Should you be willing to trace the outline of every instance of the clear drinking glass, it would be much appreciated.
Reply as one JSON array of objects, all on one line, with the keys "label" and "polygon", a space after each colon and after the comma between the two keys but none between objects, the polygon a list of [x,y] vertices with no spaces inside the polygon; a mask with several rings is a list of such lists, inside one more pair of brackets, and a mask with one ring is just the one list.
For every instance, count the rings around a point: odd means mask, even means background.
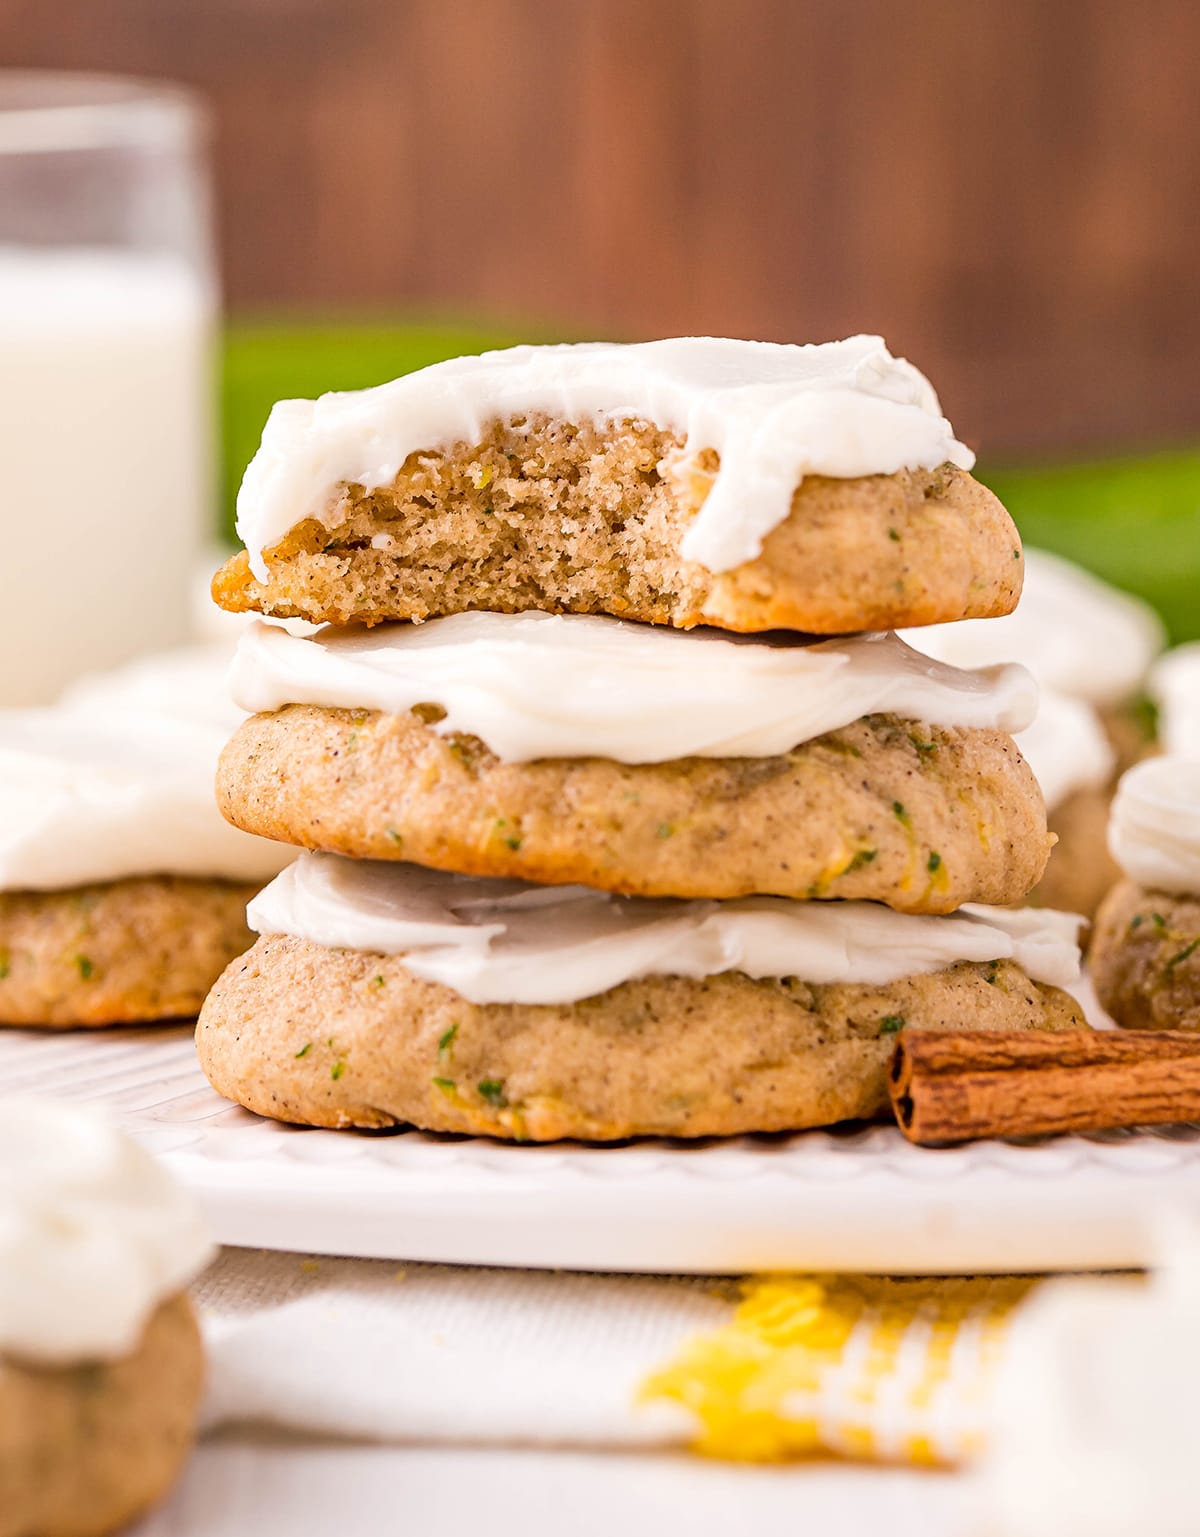
[{"label": "clear drinking glass", "polygon": [[0,704],[49,701],[72,677],[187,638],[195,564],[212,535],[214,517],[213,346],[217,309],[203,111],[186,91],[156,83],[87,75],[0,71]]}]

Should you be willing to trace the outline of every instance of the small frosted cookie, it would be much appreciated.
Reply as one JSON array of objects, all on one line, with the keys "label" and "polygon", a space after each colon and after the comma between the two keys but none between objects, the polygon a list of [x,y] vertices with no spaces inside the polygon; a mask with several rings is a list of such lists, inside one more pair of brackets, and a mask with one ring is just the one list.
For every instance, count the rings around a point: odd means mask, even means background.
[{"label": "small frosted cookie", "polygon": [[228,968],[206,1001],[196,1029],[200,1063],[219,1093],[278,1119],[330,1126],[413,1124],[426,1128],[538,1140],[572,1137],[605,1140],[643,1134],[689,1136],[792,1129],[877,1113],[886,1103],[885,1068],[897,1032],[908,1027],[1038,1029],[1082,1026],[1080,1012],[1060,987],[1079,975],[1074,921],[1061,915],[980,907],[949,917],[913,917],[866,902],[817,904],[762,897],[722,903],[656,901],[447,875],[414,868],[306,854],[254,900],[248,918],[264,938]]},{"label": "small frosted cookie", "polygon": [[173,1482],[191,1446],[203,1381],[203,1350],[198,1325],[187,1297],[179,1295],[157,1307],[133,1353],[115,1361],[92,1360],[68,1365],[45,1365],[0,1355],[0,1537],[99,1537],[124,1527],[161,1498]]},{"label": "small frosted cookie", "polygon": [[245,922],[245,907],[259,885],[152,875],[52,891],[0,891],[0,1025],[49,1026],[102,1026],[194,1016],[214,979],[252,941]]},{"label": "small frosted cookie", "polygon": [[1019,608],[996,624],[964,623],[921,633],[915,642],[936,658],[970,668],[1000,661],[1017,662],[1029,668],[1047,692],[1084,702],[1102,714],[1120,753],[1137,738],[1128,709],[1142,691],[1152,664],[1167,640],[1162,621],[1149,604],[1107,583],[1075,563],[1040,549],[1026,547],[1024,583]]},{"label": "small frosted cookie", "polygon": [[222,669],[207,652],[159,658],[78,684],[74,701],[57,707],[0,712],[0,1025],[104,1025],[193,1015],[213,979],[247,941],[242,912],[247,898],[286,863],[288,851],[236,831],[218,814],[211,791],[214,768],[225,736],[240,717],[216,684]]},{"label": "small frosted cookie", "polygon": [[1148,890],[1127,879],[1113,888],[1098,911],[1090,952],[1092,976],[1099,1001],[1118,1024],[1127,1028],[1158,1030],[1200,1030],[1200,897]]},{"label": "small frosted cookie", "polygon": [[1099,711],[1087,700],[1042,688],[1035,721],[1016,735],[1016,744],[1032,770],[1044,795],[1049,831],[1056,840],[1046,871],[1029,898],[1030,903],[1068,910],[1090,918],[1119,873],[1106,847],[1105,835],[1117,757]]},{"label": "small frosted cookie", "polygon": [[1200,1029],[1200,757],[1167,755],[1144,760],[1122,776],[1113,803],[1109,831],[1110,850],[1127,879],[1115,886],[1098,913],[1092,945],[1094,979],[1099,999],[1118,1023],[1131,1028]]},{"label": "small frosted cookie", "polygon": [[277,405],[239,494],[239,531],[247,547],[217,574],[212,592],[222,607],[339,624],[425,618],[473,609],[602,613],[687,628],[702,623],[744,633],[783,628],[826,634],[1007,614],[1020,595],[1023,563],[1017,531],[999,501],[968,474],[974,455],[955,439],[927,380],[873,337],[809,347],[691,338],[630,346],[523,348],[440,364],[376,389]]},{"label": "small frosted cookie", "polygon": [[1148,680],[1147,691],[1156,708],[1158,737],[1167,752],[1200,756],[1200,641],[1194,641],[1174,648],[1161,657],[1152,669]]},{"label": "small frosted cookie", "polygon": [[176,1476],[193,1442],[204,1372],[201,1335],[184,1289],[208,1262],[213,1248],[192,1201],[149,1156],[90,1108],[13,1097],[0,1103],[0,1505],[0,1537],[100,1537],[130,1523],[162,1495]]},{"label": "small frosted cookie", "polygon": [[693,757],[664,763],[628,764],[593,757],[504,762],[473,736],[442,735],[418,713],[366,714],[297,705],[247,720],[224,751],[218,776],[218,801],[227,818],[245,830],[305,847],[359,857],[408,861],[467,874],[513,877],[551,884],[575,883],[631,894],[723,898],[758,892],[798,898],[865,898],[908,912],[948,912],[967,901],[1006,903],[1019,900],[1042,875],[1050,848],[1040,790],[1011,738],[998,731],[935,727],[878,714],[766,759]]},{"label": "small frosted cookie", "polygon": [[1089,919],[1094,917],[1103,899],[1120,877],[1120,870],[1109,851],[1105,839],[1111,801],[1108,789],[1087,789],[1070,795],[1049,813],[1048,822],[1049,833],[1057,839],[1045,871],[1028,899],[1034,904],[1073,912]]}]

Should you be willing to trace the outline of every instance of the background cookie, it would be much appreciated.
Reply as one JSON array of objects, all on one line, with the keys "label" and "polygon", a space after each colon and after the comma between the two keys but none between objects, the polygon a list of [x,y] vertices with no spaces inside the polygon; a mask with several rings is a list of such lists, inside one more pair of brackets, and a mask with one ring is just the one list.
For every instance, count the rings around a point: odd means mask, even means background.
[{"label": "background cookie", "polygon": [[193,1016],[224,966],[253,942],[245,923],[245,908],[258,886],[160,875],[48,892],[0,892],[0,1025],[95,1026]]},{"label": "background cookie", "polygon": [[203,1380],[203,1351],[198,1327],[187,1297],[177,1296],[154,1311],[136,1353],[124,1360],[59,1367],[38,1365],[0,1356],[0,1537],[95,1537],[122,1528],[163,1495],[179,1470],[192,1442]]},{"label": "background cookie", "polygon": [[1108,894],[1097,915],[1090,952],[1091,969],[1098,999],[1119,1025],[1127,1028],[1200,1030],[1200,898],[1146,890],[1129,880],[1123,880]]},{"label": "background cookie", "polygon": [[897,1031],[907,1027],[1035,1029],[1085,1028],[1082,1013],[1067,993],[1034,983],[1012,962],[969,964],[880,986],[807,984],[797,979],[757,981],[733,972],[698,981],[677,977],[648,977],[572,1005],[473,1005],[445,986],[412,977],[399,958],[330,950],[293,937],[269,937],[227,969],[202,1009],[196,1035],[201,1064],[217,1091],[261,1115],[331,1127],[414,1124],[428,1129],[540,1141],[569,1137],[604,1141],[645,1134],[687,1137],[795,1129],[876,1114],[887,1105],[885,1074]]},{"label": "background cookie", "polygon": [[1109,852],[1106,839],[1111,793],[1106,788],[1078,791],[1059,805],[1048,816],[1049,831],[1059,839],[1052,851],[1044,875],[1029,896],[1030,904],[1078,913],[1090,919],[1094,917],[1104,897],[1120,878],[1121,872]]}]

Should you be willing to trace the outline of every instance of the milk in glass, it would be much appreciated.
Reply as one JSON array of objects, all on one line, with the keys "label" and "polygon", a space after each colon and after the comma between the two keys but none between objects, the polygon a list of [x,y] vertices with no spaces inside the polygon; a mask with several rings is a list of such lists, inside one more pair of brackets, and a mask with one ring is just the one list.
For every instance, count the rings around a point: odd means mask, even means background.
[{"label": "milk in glass", "polygon": [[0,601],[8,637],[0,670],[0,704],[48,701],[73,677],[188,637],[189,593],[199,552],[211,537],[213,514],[213,411],[211,361],[215,305],[205,274],[181,256],[119,247],[61,248],[0,244]]}]

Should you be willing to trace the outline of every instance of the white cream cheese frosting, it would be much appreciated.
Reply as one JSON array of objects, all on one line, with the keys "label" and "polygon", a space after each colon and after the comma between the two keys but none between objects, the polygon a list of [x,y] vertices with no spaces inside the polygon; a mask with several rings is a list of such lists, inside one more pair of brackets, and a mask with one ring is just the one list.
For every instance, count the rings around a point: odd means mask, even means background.
[{"label": "white cream cheese frosting", "polygon": [[1151,670],[1148,682],[1148,692],[1158,710],[1158,738],[1168,752],[1200,757],[1200,642],[1193,642],[1173,649],[1160,658]]},{"label": "white cream cheese frosting", "polygon": [[1115,860],[1132,880],[1144,887],[1168,892],[1200,895],[1200,756],[1169,755],[1147,759],[1127,771],[1120,780],[1112,807],[1109,829],[1109,846]]},{"label": "white cream cheese frosting", "polygon": [[[242,722],[245,714],[234,702],[229,691],[228,670],[240,624],[227,641],[181,647],[137,658],[117,668],[84,675],[73,682],[58,699],[59,705],[99,712],[132,710],[139,713],[164,716],[216,728],[228,738]],[[227,616],[232,622],[242,616]]]},{"label": "white cream cheese frosting", "polygon": [[294,855],[292,850],[232,828],[216,809],[213,784],[217,760],[228,733],[220,725],[132,708],[73,707],[0,711],[0,890],[55,889],[134,876],[161,874],[248,881],[269,879]]},{"label": "white cream cheese frosting", "polygon": [[842,982],[883,984],[909,975],[939,971],[962,961],[1015,960],[1035,980],[1063,986],[1079,977],[1078,918],[1057,912],[969,906],[946,918],[904,915],[870,902],[800,902],[766,896],[717,902],[621,897],[577,886],[549,888],[513,881],[464,877],[414,866],[305,853],[249,904],[248,923],[258,934],[295,936],[329,948],[402,956],[405,968],[417,977],[443,984],[473,1003],[565,1004],[599,994],[630,980],[654,975],[699,978],[734,970],[756,978],[794,976],[815,984]]},{"label": "white cream cheese frosting", "polygon": [[1155,611],[1144,602],[1109,585],[1073,563],[1041,550],[1025,547],[1025,583],[1020,603],[1014,613],[996,619],[959,621],[901,633],[931,655],[960,667],[976,667],[1007,660],[1027,666],[1041,685],[1062,694],[1079,697],[1101,708],[1124,702],[1139,692],[1151,663],[1165,643],[1165,630]]},{"label": "white cream cheese frosting", "polygon": [[239,492],[237,529],[250,554],[251,569],[261,581],[269,575],[263,554],[300,522],[313,517],[331,526],[335,493],[345,483],[372,489],[392,482],[410,452],[476,442],[495,420],[540,413],[574,421],[645,420],[683,436],[687,456],[716,449],[722,462],[710,495],[682,541],[682,556],[719,573],[756,557],[767,534],[788,515],[794,490],[807,474],[846,478],[951,464],[970,470],[975,455],[955,438],[928,380],[907,361],[893,357],[879,336],[855,336],[842,341],[803,346],[693,336],[636,344],[595,343],[515,348],[441,362],[373,389],[277,403]]},{"label": "white cream cheese frosting", "polygon": [[123,1358],[134,1352],[153,1309],[185,1287],[212,1257],[213,1248],[195,1205],[158,1164],[95,1109],[27,1098],[0,1099],[0,1354],[53,1366]]},{"label": "white cream cheese frosting", "polygon": [[771,642],[699,630],[681,632],[594,616],[473,612],[415,624],[395,624],[366,629],[326,629],[306,640],[260,624],[244,632],[231,673],[232,692],[244,710],[269,711],[294,703],[401,714],[420,704],[438,705],[446,712],[436,731],[473,733],[505,761],[597,756],[628,763],[662,762],[693,755],[758,757],[781,753],[867,714],[884,712],[930,724],[1018,731],[1031,724],[1037,705],[1036,685],[1022,668],[1007,666],[968,672],[930,661],[892,635],[869,635],[813,644],[779,638]]},{"label": "white cream cheese frosting", "polygon": [[1116,756],[1096,709],[1084,700],[1043,689],[1040,694],[1037,716],[1032,725],[1016,734],[1017,745],[1038,779],[1048,812],[1052,812],[1076,792],[1105,787],[1112,777],[1116,764]]}]

